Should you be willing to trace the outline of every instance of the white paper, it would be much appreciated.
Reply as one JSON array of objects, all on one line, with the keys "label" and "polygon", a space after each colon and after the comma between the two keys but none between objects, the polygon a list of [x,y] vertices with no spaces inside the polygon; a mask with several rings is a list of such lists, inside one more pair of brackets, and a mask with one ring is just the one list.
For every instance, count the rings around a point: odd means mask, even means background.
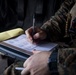
[{"label": "white paper", "polygon": [[16,38],[5,41],[4,42],[8,44],[12,45],[25,50],[31,51],[35,49],[36,50],[44,51],[48,51],[51,50],[57,46],[57,44],[55,43],[50,43],[46,42],[36,45],[29,42],[28,41],[25,34],[23,34],[21,35]]}]

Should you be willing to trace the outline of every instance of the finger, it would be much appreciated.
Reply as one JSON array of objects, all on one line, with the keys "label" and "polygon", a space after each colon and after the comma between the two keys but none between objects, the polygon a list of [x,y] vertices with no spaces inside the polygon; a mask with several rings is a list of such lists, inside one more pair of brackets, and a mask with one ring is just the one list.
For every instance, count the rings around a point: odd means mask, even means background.
[{"label": "finger", "polygon": [[46,34],[45,32],[39,29],[38,31],[39,32],[34,35],[34,39],[41,39],[41,40],[45,39],[47,35]]},{"label": "finger", "polygon": [[33,28],[30,28],[26,30],[25,33],[27,38],[31,40],[32,40],[32,35],[31,37],[32,29]]},{"label": "finger", "polygon": [[46,34],[44,31],[40,31],[39,34],[41,40],[45,39],[47,35]]},{"label": "finger", "polygon": [[40,34],[38,33],[37,32],[34,36],[34,39],[39,39],[40,38]]},{"label": "finger", "polygon": [[32,56],[30,57],[24,62],[23,67],[27,67],[28,65],[28,64],[32,58]]},{"label": "finger", "polygon": [[41,29],[37,28],[36,29],[36,34],[34,35],[34,39],[36,39],[40,38],[40,33]]},{"label": "finger", "polygon": [[21,75],[26,75],[30,74],[30,70],[27,66],[26,68],[22,70]]}]

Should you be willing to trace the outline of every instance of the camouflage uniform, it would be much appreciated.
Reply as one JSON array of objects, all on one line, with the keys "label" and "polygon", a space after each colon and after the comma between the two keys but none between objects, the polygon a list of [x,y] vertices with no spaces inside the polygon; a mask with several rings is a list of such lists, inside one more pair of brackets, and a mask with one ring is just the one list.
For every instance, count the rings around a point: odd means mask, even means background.
[{"label": "camouflage uniform", "polygon": [[[73,34],[73,33],[69,32],[70,27],[71,29],[71,24],[73,20],[76,16],[76,0],[65,0],[65,1],[62,5],[61,7],[55,15],[56,16],[54,16],[42,26],[42,30],[44,30],[48,35],[48,37],[46,38],[51,39],[49,40],[54,42],[59,41],[57,42],[61,41],[67,43],[69,48],[65,48],[66,46],[64,44],[61,46],[59,46],[64,48],[60,48],[59,47],[58,54],[58,69],[59,75],[76,75],[76,31],[74,34],[74,37]],[[69,39],[72,37],[73,36],[74,38],[73,39]],[[71,37],[70,35],[71,35],[72,35]],[[75,26],[76,28],[76,25]]]},{"label": "camouflage uniform", "polygon": [[[76,36],[76,32],[73,36],[75,38],[71,39],[69,38],[71,38],[70,34],[71,34],[69,31],[69,30],[71,26],[70,27],[71,23],[70,25],[72,19],[72,15],[69,14],[70,11],[75,4],[76,0],[65,0],[60,9],[56,12],[55,16],[51,17],[52,18],[45,23],[44,24],[44,25],[40,28],[46,32],[48,37],[46,38],[49,39],[51,40],[49,41],[55,42],[64,42],[66,39],[67,42],[65,43],[67,43],[69,48],[64,48],[67,47],[63,44],[62,46],[61,43],[59,43],[60,45],[60,47],[58,51],[58,69],[59,75],[76,75],[76,38],[75,40]],[[5,74],[8,75],[16,75],[13,69],[13,74]],[[12,70],[8,71],[11,73],[12,73]],[[4,71],[7,72],[7,71],[8,70]],[[17,75],[19,75],[18,73]],[[69,39],[71,40],[68,40]]]},{"label": "camouflage uniform", "polygon": [[[65,0],[63,4],[62,4],[60,9],[55,13],[55,16],[52,16],[50,20],[49,20],[45,23],[44,24],[41,28],[43,30],[47,33],[47,37],[52,41],[56,41],[54,42],[58,41],[62,41],[63,40],[64,42],[64,38],[66,34],[68,34],[68,30],[69,30],[70,25],[68,22],[68,27],[66,27],[67,18],[69,18],[69,22],[70,22],[71,16],[69,14],[70,11],[74,5],[76,1],[76,0]],[[67,33],[66,32],[67,29]],[[66,41],[67,41],[67,40],[66,39]]]}]

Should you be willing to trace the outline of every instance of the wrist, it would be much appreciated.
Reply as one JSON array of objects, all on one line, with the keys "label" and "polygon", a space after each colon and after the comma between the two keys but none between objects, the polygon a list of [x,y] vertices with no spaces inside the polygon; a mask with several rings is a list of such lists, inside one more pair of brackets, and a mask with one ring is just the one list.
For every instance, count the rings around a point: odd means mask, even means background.
[{"label": "wrist", "polygon": [[55,75],[53,74],[58,75],[58,70],[57,63],[58,59],[57,61],[58,51],[58,49],[57,49],[53,51],[52,52],[49,58],[48,62],[48,66],[51,73],[51,75]]}]

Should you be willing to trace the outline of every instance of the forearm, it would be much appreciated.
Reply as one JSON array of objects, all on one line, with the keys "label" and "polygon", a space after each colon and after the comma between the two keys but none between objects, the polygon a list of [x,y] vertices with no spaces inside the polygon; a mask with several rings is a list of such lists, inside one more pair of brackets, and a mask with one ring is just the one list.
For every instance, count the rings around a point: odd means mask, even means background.
[{"label": "forearm", "polygon": [[55,74],[56,75],[76,75],[76,70],[75,72],[76,68],[76,48],[60,48],[62,49],[57,49],[51,52],[53,53],[50,54],[48,66],[51,73],[51,75]]},{"label": "forearm", "polygon": [[65,75],[63,74],[72,75],[76,75],[76,70],[75,72],[76,68],[76,48],[66,48],[64,49],[59,49],[58,52],[58,69],[59,75]]},{"label": "forearm", "polygon": [[51,41],[54,40],[52,41],[57,40],[59,40],[61,36],[62,37],[63,37],[65,33],[65,27],[66,23],[67,15],[70,10],[75,2],[74,0],[65,0],[65,1],[62,5],[60,9],[56,12],[55,16],[53,16],[50,20],[45,23],[44,24],[41,28],[42,29],[46,32],[48,36]]}]

